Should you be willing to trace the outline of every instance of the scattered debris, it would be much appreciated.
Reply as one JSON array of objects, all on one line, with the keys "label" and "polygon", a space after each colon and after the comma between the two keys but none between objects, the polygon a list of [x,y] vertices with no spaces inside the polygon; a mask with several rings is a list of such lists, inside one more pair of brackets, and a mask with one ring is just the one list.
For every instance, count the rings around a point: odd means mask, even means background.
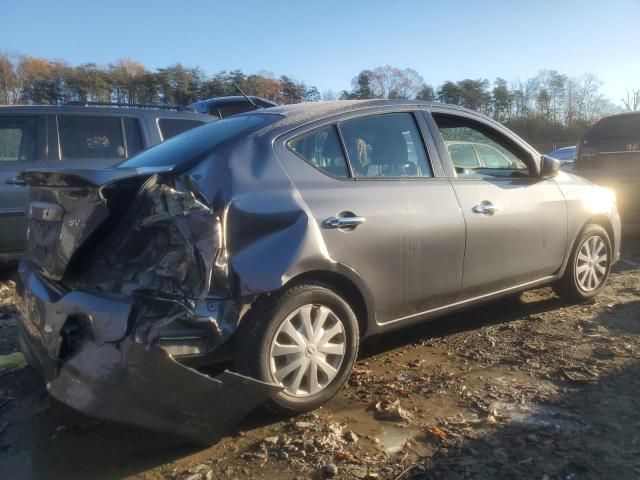
[{"label": "scattered debris", "polygon": [[[200,480],[252,478],[404,480],[483,478],[504,479],[520,478],[580,480],[640,478],[640,322],[640,272],[623,264],[613,275],[609,286],[597,301],[576,305],[563,303],[548,289],[541,289],[439,320],[419,328],[401,331],[363,353],[344,388],[325,408],[291,419],[261,416],[259,422],[242,425],[242,432],[194,455],[173,456],[167,465],[166,446],[156,449],[165,453],[151,472],[143,472],[146,462],[134,478],[164,478],[168,480]],[[134,444],[122,442],[121,430],[113,431],[106,422],[94,424],[65,410],[64,416],[52,410],[25,418],[22,405],[44,398],[44,388],[29,377],[29,369],[17,369],[15,375],[3,375],[0,391],[0,472],[16,464],[14,455],[25,455],[17,435],[25,435],[24,425],[29,425],[29,438],[44,430],[34,451],[46,469],[46,458],[68,455],[68,448],[97,437],[110,449],[123,448],[129,459]],[[0,354],[9,355],[16,351],[13,297],[16,285],[0,280]],[[87,471],[87,476],[130,476],[130,466],[114,463]],[[147,445],[156,434],[138,433]],[[32,411],[41,413],[50,407],[40,406]],[[640,263],[640,247],[633,258]]]},{"label": "scattered debris", "polygon": [[412,415],[406,410],[401,407],[399,398],[393,401],[385,399],[377,402],[374,406],[374,414],[376,419],[390,421],[406,421],[411,419]]}]

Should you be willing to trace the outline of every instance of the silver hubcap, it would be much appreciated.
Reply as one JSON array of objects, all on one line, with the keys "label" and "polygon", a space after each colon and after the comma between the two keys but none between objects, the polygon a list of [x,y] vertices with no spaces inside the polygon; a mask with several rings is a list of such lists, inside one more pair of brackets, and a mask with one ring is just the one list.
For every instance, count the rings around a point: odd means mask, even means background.
[{"label": "silver hubcap", "polygon": [[279,327],[273,339],[270,351],[270,370],[273,380],[285,388],[285,393],[295,397],[303,397],[315,394],[330,384],[337,374],[343,361],[345,353],[345,332],[343,322],[326,306],[308,304],[301,307],[290,314]]},{"label": "silver hubcap", "polygon": [[580,249],[576,261],[576,279],[581,289],[587,292],[592,291],[599,287],[604,281],[608,266],[608,258],[606,246],[603,239],[598,236],[592,236],[585,240]]}]

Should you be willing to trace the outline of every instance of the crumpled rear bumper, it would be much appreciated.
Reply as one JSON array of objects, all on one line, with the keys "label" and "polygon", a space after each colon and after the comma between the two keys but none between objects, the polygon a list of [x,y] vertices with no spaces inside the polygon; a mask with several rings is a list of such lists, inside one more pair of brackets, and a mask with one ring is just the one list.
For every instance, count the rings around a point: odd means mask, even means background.
[{"label": "crumpled rear bumper", "polygon": [[[50,288],[23,263],[20,268],[19,302],[20,316],[19,332],[21,349],[31,365],[40,370],[45,378],[48,390],[53,397],[75,409],[88,415],[174,433],[201,442],[211,443],[227,432],[250,411],[280,390],[279,386],[264,383],[232,372],[226,371],[214,378],[178,363],[160,347],[136,343],[127,333],[127,321],[132,305],[106,299],[82,292],[72,291],[61,296]],[[85,330],[71,350],[64,343],[64,330],[70,319],[81,319],[80,324]]]}]

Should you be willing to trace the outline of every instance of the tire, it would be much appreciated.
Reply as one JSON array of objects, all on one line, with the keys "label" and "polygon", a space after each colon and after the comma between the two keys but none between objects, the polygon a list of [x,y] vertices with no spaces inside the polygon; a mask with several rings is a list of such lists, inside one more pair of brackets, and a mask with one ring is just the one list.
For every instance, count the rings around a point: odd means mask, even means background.
[{"label": "tire", "polygon": [[[582,302],[597,296],[604,287],[609,276],[611,266],[612,252],[611,242],[608,234],[604,228],[597,224],[588,224],[580,234],[572,250],[564,275],[553,287],[555,292],[561,297],[568,300]],[[592,255],[595,248],[597,255]]]},{"label": "tire", "polygon": [[[359,343],[359,331],[357,319],[350,305],[327,284],[314,281],[305,281],[294,285],[278,293],[258,300],[244,320],[235,341],[234,364],[238,372],[263,381],[282,385],[286,389],[276,395],[265,405],[268,409],[279,414],[293,415],[313,410],[326,402],[335,395],[347,380],[357,356]],[[303,318],[309,318],[312,332],[309,336]],[[283,375],[294,365],[300,365],[289,373]],[[314,365],[316,374],[312,373]],[[323,328],[318,328],[322,322]]]}]

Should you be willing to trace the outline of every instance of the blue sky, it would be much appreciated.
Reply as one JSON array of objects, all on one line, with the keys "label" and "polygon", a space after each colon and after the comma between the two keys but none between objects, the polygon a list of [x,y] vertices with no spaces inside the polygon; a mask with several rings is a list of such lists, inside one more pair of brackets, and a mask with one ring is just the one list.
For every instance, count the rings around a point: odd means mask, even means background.
[{"label": "blue sky", "polygon": [[120,58],[132,58],[152,69],[179,62],[189,66],[199,66],[208,73],[239,68],[247,72],[266,70],[278,76],[284,73],[323,89],[338,91],[350,87],[350,81],[360,70],[388,64],[416,69],[428,83],[437,86],[447,79],[504,77],[509,80],[528,78],[547,67],[575,77],[591,71],[604,82],[602,91],[617,103],[627,88],[640,88],[640,0],[579,1],[539,0],[534,2],[481,0],[469,1],[367,0],[306,2],[302,0],[241,1],[137,0],[0,0],[0,50],[65,60],[74,65],[86,62],[106,64]]}]

